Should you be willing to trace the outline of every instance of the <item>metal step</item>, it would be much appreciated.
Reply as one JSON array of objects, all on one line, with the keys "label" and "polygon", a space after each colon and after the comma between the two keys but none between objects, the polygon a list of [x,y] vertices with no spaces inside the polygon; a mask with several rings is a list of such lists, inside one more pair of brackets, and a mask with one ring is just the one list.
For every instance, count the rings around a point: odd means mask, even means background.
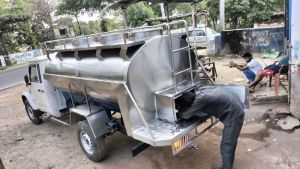
[{"label": "metal step", "polygon": [[58,123],[61,124],[68,126],[70,126],[70,123],[67,122],[62,120],[63,119],[61,119],[51,116],[50,119],[53,120],[53,121]]}]

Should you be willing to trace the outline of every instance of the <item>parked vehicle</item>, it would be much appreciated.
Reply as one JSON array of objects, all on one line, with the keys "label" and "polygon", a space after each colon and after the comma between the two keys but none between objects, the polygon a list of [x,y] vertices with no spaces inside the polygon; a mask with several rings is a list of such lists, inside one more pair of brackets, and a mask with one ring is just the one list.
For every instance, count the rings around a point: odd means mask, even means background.
[{"label": "parked vehicle", "polygon": [[189,29],[188,40],[190,43],[190,45],[194,47],[195,46],[198,48],[214,48],[215,44],[215,38],[216,36],[220,36],[220,33],[218,33],[214,30],[210,28],[201,27],[199,28],[195,28],[195,30],[194,30],[191,28]]},{"label": "parked vehicle", "polygon": [[[192,91],[201,83],[194,80],[197,73],[196,58],[186,40],[178,35],[170,34],[169,25],[164,24],[156,26],[127,29],[121,31],[98,34],[76,38],[45,42],[48,53],[57,52],[46,56],[32,59],[29,65],[28,74],[24,77],[28,90],[21,95],[29,118],[34,124],[40,124],[46,117],[66,125],[78,124],[78,130],[77,135],[81,148],[88,158],[94,161],[100,161],[107,155],[106,138],[118,131],[142,142],[131,150],[134,156],[149,146],[171,146],[174,155],[191,144],[192,140],[199,136],[216,123],[210,116],[188,120],[182,120],[176,108],[175,101],[184,91]],[[197,127],[208,119],[211,119],[211,124],[204,128],[203,132],[198,132]],[[243,95],[246,90],[241,90]]]}]

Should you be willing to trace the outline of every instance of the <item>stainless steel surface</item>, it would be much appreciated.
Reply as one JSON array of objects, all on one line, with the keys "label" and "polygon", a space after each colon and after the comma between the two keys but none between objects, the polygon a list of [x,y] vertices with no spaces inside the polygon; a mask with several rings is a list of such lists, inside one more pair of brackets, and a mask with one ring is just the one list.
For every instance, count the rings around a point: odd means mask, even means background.
[{"label": "stainless steel surface", "polygon": [[178,125],[155,119],[149,123],[150,128],[154,136],[154,139],[152,139],[149,133],[144,126],[141,126],[133,131],[133,138],[140,140],[153,146],[166,146],[170,145],[175,141],[184,136],[188,134],[201,124],[201,123],[202,122],[198,121],[191,123],[187,123],[186,122],[185,127],[178,127]]},{"label": "stainless steel surface", "polygon": [[[157,92],[167,90],[171,94],[177,93],[194,86],[190,72],[185,70],[191,70],[196,64],[196,60],[194,55],[189,55],[188,43],[177,35],[170,35],[169,25],[164,24],[159,27],[150,27],[134,29],[127,29],[123,31],[123,35],[128,35],[126,45],[122,40],[117,42],[120,44],[98,46],[98,47],[83,48],[71,50],[70,49],[58,50],[57,57],[50,60],[46,67],[44,78],[54,87],[62,90],[83,95],[86,93],[88,97],[104,100],[116,103],[119,105],[122,115],[128,136],[133,136],[133,131],[142,126],[144,126],[152,141],[155,139],[149,126],[153,120],[163,116],[161,111],[167,110],[163,119],[175,124],[176,118],[176,111],[174,105],[170,104],[161,104],[159,98],[156,102]],[[120,50],[123,49],[130,56],[126,58],[121,56],[125,52]],[[96,51],[102,51],[103,56],[99,59]],[[77,54],[81,52],[87,52],[88,56]],[[113,42],[115,37],[113,32],[112,39],[107,41]],[[174,77],[175,72],[182,72]],[[178,87],[173,84],[178,81]],[[135,43],[140,41],[145,40],[143,43]],[[111,38],[108,32],[107,39]],[[175,49],[180,49],[173,53]],[[162,30],[166,27],[167,31]],[[162,33],[168,33],[163,36]],[[174,99],[174,96],[168,99]],[[166,113],[170,113],[169,117]],[[136,139],[139,136],[135,135]],[[163,105],[163,108],[159,107]]]},{"label": "stainless steel surface", "polygon": [[45,47],[48,52],[55,51],[73,50],[80,49],[87,49],[93,47],[98,47],[121,44],[134,42],[141,41],[145,41],[152,38],[154,36],[161,35],[163,34],[163,30],[162,25],[157,25],[159,26],[152,26],[145,30],[145,27],[137,28],[134,29],[130,28],[123,30],[119,31],[115,31],[107,33],[100,33],[84,36],[79,36],[74,38],[70,38],[51,41],[48,41],[44,43]]},{"label": "stainless steel surface", "polygon": [[50,119],[60,124],[62,124],[67,126],[71,125],[70,124],[55,117],[51,116]]}]

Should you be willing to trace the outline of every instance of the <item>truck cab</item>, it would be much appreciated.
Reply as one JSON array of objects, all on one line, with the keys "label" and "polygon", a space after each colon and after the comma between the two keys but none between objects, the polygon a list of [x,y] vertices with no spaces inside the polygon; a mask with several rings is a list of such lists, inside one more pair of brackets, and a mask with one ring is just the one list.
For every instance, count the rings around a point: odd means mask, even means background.
[{"label": "truck cab", "polygon": [[[45,65],[48,60],[46,56],[40,56],[35,58],[34,58],[29,61],[28,72],[24,79],[27,87],[27,91],[22,94],[22,99],[26,107],[30,106],[32,110],[30,118],[31,121],[36,122],[40,122],[42,121],[35,118],[41,118],[40,116],[46,113],[46,112],[56,117],[59,117],[63,114],[59,111],[67,108],[66,102],[60,90],[54,88],[43,78],[43,74],[45,70]],[[25,109],[28,110],[28,108]]]}]

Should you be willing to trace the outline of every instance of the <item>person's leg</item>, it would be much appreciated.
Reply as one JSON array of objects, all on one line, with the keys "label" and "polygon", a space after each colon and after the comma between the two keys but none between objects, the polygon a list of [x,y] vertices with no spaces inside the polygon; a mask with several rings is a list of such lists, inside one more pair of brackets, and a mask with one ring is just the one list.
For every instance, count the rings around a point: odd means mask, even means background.
[{"label": "person's leg", "polygon": [[259,71],[259,73],[258,71],[254,81],[249,85],[249,87],[250,91],[254,91],[255,89],[255,88],[260,81],[264,78],[264,74],[263,71]]},{"label": "person's leg", "polygon": [[244,74],[248,80],[248,81],[253,82],[256,76],[254,72],[248,68],[249,69],[243,70],[243,72]]},{"label": "person's leg", "polygon": [[222,165],[221,169],[232,169],[235,155],[235,152],[237,144],[241,129],[243,124],[244,116],[241,117],[230,122],[230,124],[224,124],[223,134],[221,143],[220,147],[221,149],[222,161]]}]

